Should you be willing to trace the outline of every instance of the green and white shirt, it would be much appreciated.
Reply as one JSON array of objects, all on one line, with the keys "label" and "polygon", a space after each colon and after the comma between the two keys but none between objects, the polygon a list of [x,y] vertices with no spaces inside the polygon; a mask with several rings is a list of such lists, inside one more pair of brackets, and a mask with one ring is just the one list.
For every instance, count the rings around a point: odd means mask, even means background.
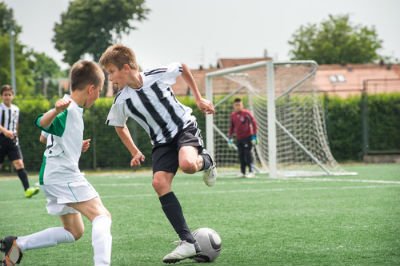
[{"label": "green and white shirt", "polygon": [[75,182],[85,179],[79,168],[79,161],[81,154],[84,127],[83,116],[83,108],[79,107],[77,103],[72,100],[69,95],[65,95],[63,99],[70,99],[71,102],[68,108],[62,112],[58,114],[50,126],[46,128],[41,127],[40,124],[43,114],[39,115],[35,121],[35,125],[44,131],[50,134],[47,138],[47,145],[44,153],[43,160],[39,176],[40,184],[57,184]]}]

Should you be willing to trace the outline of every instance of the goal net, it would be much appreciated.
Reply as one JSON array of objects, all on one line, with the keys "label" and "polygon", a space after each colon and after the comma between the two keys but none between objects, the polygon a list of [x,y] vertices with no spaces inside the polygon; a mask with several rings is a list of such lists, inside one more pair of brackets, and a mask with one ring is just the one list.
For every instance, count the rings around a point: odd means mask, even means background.
[{"label": "goal net", "polygon": [[206,97],[214,103],[216,110],[215,115],[206,117],[207,150],[213,154],[218,166],[233,171],[239,172],[239,161],[236,147],[229,147],[227,134],[230,126],[230,115],[233,110],[233,100],[241,97],[246,109],[251,110],[258,124],[258,143],[253,150],[253,155],[257,172],[268,172],[270,177],[308,176],[317,175],[349,175],[354,173],[345,172],[338,164],[333,157],[330,150],[327,137],[321,99],[313,82],[318,65],[313,61],[299,61],[279,62],[266,61],[253,64],[224,69],[215,72],[211,72],[206,75]]}]

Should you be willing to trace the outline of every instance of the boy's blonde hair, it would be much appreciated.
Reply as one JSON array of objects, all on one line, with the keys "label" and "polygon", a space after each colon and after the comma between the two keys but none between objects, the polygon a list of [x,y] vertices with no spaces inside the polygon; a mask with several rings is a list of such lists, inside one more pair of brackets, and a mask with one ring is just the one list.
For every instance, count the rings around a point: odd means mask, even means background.
[{"label": "boy's blonde hair", "polygon": [[75,63],[72,67],[70,71],[70,77],[71,89],[72,91],[85,89],[87,86],[92,84],[96,87],[102,86],[104,81],[104,74],[102,70],[97,63],[90,61],[82,60]]},{"label": "boy's blonde hair", "polygon": [[107,49],[102,55],[99,61],[99,62],[102,67],[106,67],[110,65],[111,64],[116,66],[119,70],[122,69],[122,68],[124,64],[128,64],[132,69],[137,70],[138,70],[138,65],[137,65],[135,53],[129,48],[121,44],[116,44],[107,48]]}]

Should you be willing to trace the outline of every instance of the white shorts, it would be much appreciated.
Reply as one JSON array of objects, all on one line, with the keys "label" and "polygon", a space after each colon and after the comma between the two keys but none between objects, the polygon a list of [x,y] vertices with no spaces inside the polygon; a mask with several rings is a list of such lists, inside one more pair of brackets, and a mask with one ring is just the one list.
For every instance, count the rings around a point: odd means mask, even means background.
[{"label": "white shorts", "polygon": [[90,183],[86,179],[81,181],[71,182],[64,184],[55,184],[41,185],[41,190],[45,193],[47,200],[47,205],[46,207],[49,214],[56,215],[63,215],[73,213],[80,213],[71,207],[67,206],[67,203],[75,203],[82,202],[90,200],[99,196],[97,192]]}]

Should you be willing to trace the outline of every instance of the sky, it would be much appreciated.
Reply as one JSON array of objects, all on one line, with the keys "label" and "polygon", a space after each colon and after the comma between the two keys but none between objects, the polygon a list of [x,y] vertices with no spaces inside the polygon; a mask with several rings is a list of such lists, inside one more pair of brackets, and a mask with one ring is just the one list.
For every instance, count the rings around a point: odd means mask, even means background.
[{"label": "sky", "polygon": [[[147,20],[140,22],[135,21],[131,24],[138,28],[122,38],[121,43],[130,47],[135,51],[139,64],[144,68],[176,62],[185,63],[194,69],[202,65],[206,67],[216,64],[218,58],[231,58],[262,57],[265,50],[274,60],[281,61],[288,60],[290,47],[288,41],[296,30],[302,25],[313,23],[318,24],[332,15],[349,14],[352,23],[375,28],[379,37],[383,42],[383,47],[378,54],[400,58],[400,0],[280,0],[276,1],[268,0],[145,0],[146,6],[151,9]],[[64,69],[68,66],[62,62],[62,54],[54,48],[54,44],[51,40],[54,35],[53,29],[56,22],[60,22],[61,14],[68,9],[69,0],[2,0],[14,10],[14,15],[18,24],[22,26],[22,32],[20,36],[22,43],[38,52],[44,52],[58,62]]]}]

